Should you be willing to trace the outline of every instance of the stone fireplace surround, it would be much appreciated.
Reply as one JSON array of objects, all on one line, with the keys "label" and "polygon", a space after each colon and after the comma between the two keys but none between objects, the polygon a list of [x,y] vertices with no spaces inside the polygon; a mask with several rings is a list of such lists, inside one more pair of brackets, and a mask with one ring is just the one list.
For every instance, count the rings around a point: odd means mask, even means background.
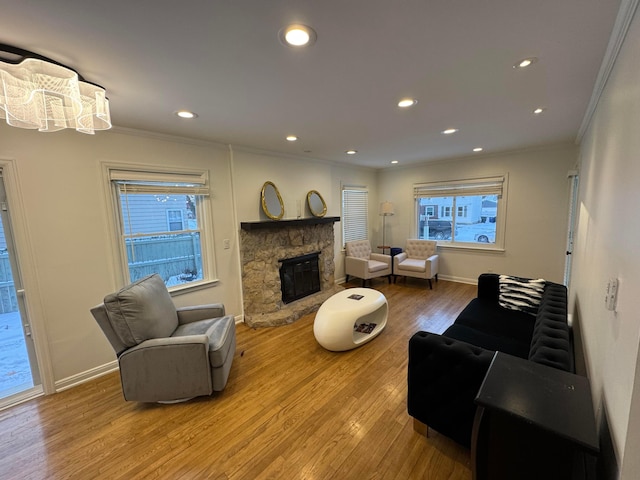
[{"label": "stone fireplace surround", "polygon": [[[309,219],[254,222],[242,223],[240,245],[242,268],[242,279],[244,310],[244,322],[251,327],[279,326],[292,323],[304,315],[314,312],[325,300],[342,289],[335,282],[334,239],[334,222],[339,221],[339,217],[324,217]],[[278,260],[307,254],[319,251],[320,284],[321,288],[319,292],[287,304],[282,301],[279,269],[281,264]]]}]

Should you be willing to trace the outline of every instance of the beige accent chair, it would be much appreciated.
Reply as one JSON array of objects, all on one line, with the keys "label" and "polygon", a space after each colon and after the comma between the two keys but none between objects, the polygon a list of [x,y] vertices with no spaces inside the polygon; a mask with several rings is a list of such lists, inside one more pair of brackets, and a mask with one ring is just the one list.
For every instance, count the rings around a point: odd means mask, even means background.
[{"label": "beige accent chair", "polygon": [[345,267],[346,281],[348,281],[350,276],[354,276],[363,280],[362,285],[364,287],[367,280],[378,277],[387,276],[389,283],[391,283],[392,264],[391,255],[372,253],[369,240],[358,240],[356,241],[346,242],[345,247],[346,252]]},{"label": "beige accent chair", "polygon": [[223,390],[227,382],[236,347],[235,323],[233,315],[225,315],[224,304],[215,304],[192,307],[176,308],[160,275],[154,274],[137,281],[105,297],[103,303],[90,310],[117,354],[124,398],[128,401],[173,403]]},{"label": "beige accent chair", "polygon": [[407,242],[405,251],[399,254],[394,256],[394,284],[397,276],[411,277],[427,279],[429,284],[430,289],[433,289],[431,279],[438,280],[438,256],[436,253],[437,242],[429,240],[409,239]]}]

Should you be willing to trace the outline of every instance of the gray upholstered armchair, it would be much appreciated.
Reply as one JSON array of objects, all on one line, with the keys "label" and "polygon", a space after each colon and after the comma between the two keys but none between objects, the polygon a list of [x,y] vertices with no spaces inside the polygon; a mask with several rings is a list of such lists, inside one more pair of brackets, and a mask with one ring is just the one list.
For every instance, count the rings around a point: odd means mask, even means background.
[{"label": "gray upholstered armchair", "polygon": [[90,310],[116,352],[120,369],[122,387],[125,400],[145,402],[175,402],[223,390],[227,381],[236,347],[234,316],[226,315],[223,304],[214,304],[176,309],[163,281],[159,275],[155,274],[139,280],[105,297],[103,303]]},{"label": "gray upholstered armchair", "polygon": [[406,250],[398,255],[394,256],[394,268],[393,272],[396,277],[401,276],[427,279],[430,289],[433,289],[431,279],[438,280],[438,256],[436,252],[437,242],[432,240],[408,239],[406,245]]},{"label": "gray upholstered armchair", "polygon": [[348,281],[350,275],[363,279],[362,286],[369,279],[383,276],[387,276],[390,284],[391,282],[392,264],[390,255],[372,253],[369,240],[358,240],[354,241],[346,242],[345,247],[346,252],[345,263],[345,267],[346,281]]}]

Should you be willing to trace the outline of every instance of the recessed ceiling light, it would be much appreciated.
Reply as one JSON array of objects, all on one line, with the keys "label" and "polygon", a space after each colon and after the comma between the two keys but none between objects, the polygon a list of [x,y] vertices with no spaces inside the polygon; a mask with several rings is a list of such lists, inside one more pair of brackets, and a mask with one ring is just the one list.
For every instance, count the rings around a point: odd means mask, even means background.
[{"label": "recessed ceiling light", "polygon": [[458,129],[454,128],[449,128],[447,129],[442,131],[441,133],[447,135],[449,135],[458,132]]},{"label": "recessed ceiling light", "polygon": [[279,37],[282,43],[288,46],[299,47],[309,46],[316,42],[317,36],[316,32],[311,27],[300,24],[292,24],[282,28],[279,32]]},{"label": "recessed ceiling light", "polygon": [[353,149],[345,151],[346,154],[351,155],[355,155],[357,152],[357,150],[354,150]]},{"label": "recessed ceiling light", "polygon": [[298,140],[298,137],[294,135],[288,135],[286,138],[286,140],[290,142],[294,142]]},{"label": "recessed ceiling light", "polygon": [[398,160],[393,160],[392,159],[391,164],[398,164]]},{"label": "recessed ceiling light", "polygon": [[534,110],[533,109],[533,114],[538,115],[542,113],[546,110],[546,108],[540,107],[539,107]]},{"label": "recessed ceiling light", "polygon": [[531,57],[520,60],[513,65],[513,68],[519,69],[528,67],[529,66],[537,62],[539,60],[535,57]]},{"label": "recessed ceiling light", "polygon": [[195,113],[190,111],[183,110],[181,110],[174,113],[181,118],[190,119],[196,118],[199,116]]},{"label": "recessed ceiling light", "polygon": [[403,98],[398,102],[397,106],[401,108],[407,108],[413,106],[417,104],[417,99],[409,98]]},{"label": "recessed ceiling light", "polygon": [[483,151],[483,148],[481,147],[475,147],[477,148],[473,148],[473,152],[479,152]]}]

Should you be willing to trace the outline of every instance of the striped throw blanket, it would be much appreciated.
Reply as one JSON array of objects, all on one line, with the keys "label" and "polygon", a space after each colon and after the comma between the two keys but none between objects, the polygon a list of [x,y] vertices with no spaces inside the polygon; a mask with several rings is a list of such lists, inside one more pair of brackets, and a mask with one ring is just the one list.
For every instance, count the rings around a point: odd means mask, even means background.
[{"label": "striped throw blanket", "polygon": [[504,308],[515,310],[519,310],[532,315],[536,315],[545,285],[545,279],[529,279],[504,275],[500,275],[499,280],[499,305]]}]

